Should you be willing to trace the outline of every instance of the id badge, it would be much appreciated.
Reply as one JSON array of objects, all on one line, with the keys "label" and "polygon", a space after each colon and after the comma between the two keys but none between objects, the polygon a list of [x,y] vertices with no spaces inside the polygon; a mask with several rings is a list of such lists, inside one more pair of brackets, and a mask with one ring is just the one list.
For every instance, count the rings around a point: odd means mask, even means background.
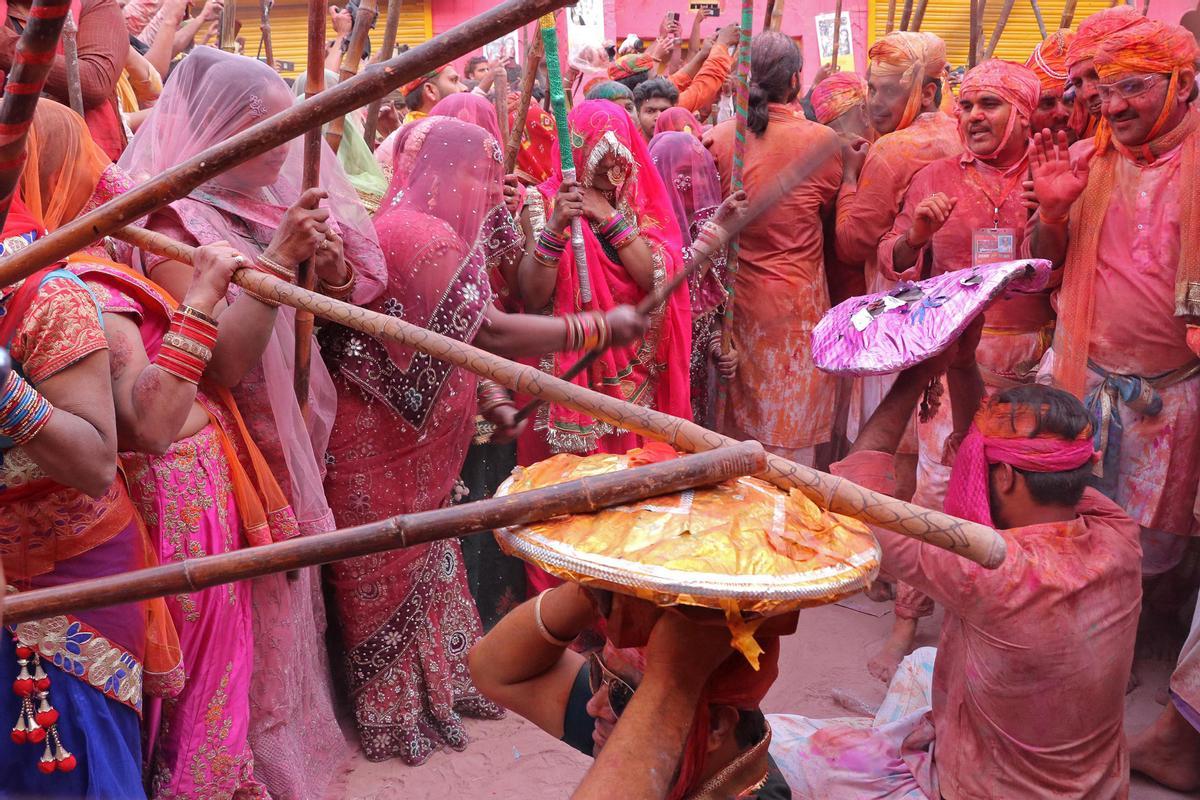
[{"label": "id badge", "polygon": [[1010,228],[993,228],[989,229],[977,229],[973,232],[972,247],[972,266],[977,267],[982,265],[1015,260],[1015,230]]}]

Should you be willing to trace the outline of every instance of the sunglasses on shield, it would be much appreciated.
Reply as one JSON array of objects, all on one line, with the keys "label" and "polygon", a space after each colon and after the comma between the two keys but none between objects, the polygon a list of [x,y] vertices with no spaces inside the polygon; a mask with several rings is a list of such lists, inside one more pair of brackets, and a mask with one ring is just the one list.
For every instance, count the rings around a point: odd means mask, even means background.
[{"label": "sunglasses on shield", "polygon": [[1126,100],[1134,98],[1147,92],[1158,82],[1160,75],[1145,75],[1126,78],[1113,83],[1103,83],[1097,84],[1097,91],[1102,102],[1107,102],[1118,96]]},{"label": "sunglasses on shield", "polygon": [[619,718],[632,699],[635,689],[619,676],[614,673],[606,666],[597,653],[591,653],[589,657],[589,687],[594,696],[603,686],[607,685],[609,703],[614,715]]}]

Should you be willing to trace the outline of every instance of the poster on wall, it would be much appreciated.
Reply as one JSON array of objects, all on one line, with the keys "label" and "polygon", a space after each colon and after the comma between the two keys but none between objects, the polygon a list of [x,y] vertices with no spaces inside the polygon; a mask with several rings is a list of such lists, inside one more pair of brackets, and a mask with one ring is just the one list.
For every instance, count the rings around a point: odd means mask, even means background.
[{"label": "poster on wall", "polygon": [[[820,61],[822,65],[830,63],[833,53],[833,43],[834,13],[829,13],[815,15]],[[838,63],[839,69],[843,71],[853,71],[855,67],[851,32],[850,13],[842,11],[839,34]]]},{"label": "poster on wall", "polygon": [[513,31],[483,47],[483,56],[490,60],[502,59],[506,61],[511,60],[518,63],[520,49],[517,31]]},{"label": "poster on wall", "polygon": [[569,55],[573,57],[584,47],[601,47],[604,42],[604,0],[578,0],[577,4],[566,7],[567,35]]}]

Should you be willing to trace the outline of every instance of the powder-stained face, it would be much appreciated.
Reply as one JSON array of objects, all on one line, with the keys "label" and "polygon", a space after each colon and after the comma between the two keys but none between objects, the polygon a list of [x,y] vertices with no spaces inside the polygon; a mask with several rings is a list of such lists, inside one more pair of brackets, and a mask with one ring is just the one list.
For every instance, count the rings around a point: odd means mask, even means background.
[{"label": "powder-stained face", "polygon": [[892,76],[870,75],[868,81],[867,112],[872,126],[877,133],[881,135],[895,131],[898,127],[902,118],[910,95],[911,83],[902,79],[900,75]]},{"label": "powder-stained face", "polygon": [[1094,65],[1094,61],[1089,59],[1070,66],[1069,80],[1075,91],[1075,102],[1081,102],[1085,104],[1090,115],[1097,118],[1101,113],[1101,103],[1098,88],[1099,79]]},{"label": "powder-stained face", "polygon": [[964,92],[959,101],[959,132],[965,145],[974,154],[984,156],[994,154],[1001,148],[1010,116],[1013,110],[1012,105],[996,95],[989,92]]},{"label": "powder-stained face", "polygon": [[1126,75],[1108,82],[1097,83],[1097,90],[1101,100],[1102,113],[1111,127],[1114,138],[1123,145],[1133,147],[1147,142],[1167,100],[1169,82],[1166,75]]},{"label": "powder-stained face", "polygon": [[1031,126],[1034,132],[1038,132],[1048,129],[1056,136],[1061,132],[1066,132],[1072,142],[1075,138],[1075,133],[1069,124],[1073,106],[1073,98],[1068,98],[1064,89],[1045,91],[1041,94],[1038,105],[1031,117]]}]

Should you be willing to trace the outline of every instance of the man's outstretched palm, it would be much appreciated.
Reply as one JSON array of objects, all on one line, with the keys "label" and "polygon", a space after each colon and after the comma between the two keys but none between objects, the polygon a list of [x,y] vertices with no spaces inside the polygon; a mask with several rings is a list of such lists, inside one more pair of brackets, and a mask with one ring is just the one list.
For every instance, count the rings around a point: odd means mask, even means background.
[{"label": "man's outstretched palm", "polygon": [[1088,153],[1072,162],[1069,153],[1069,143],[1065,132],[1059,131],[1057,141],[1049,129],[1035,134],[1030,153],[1030,158],[1034,192],[1044,217],[1059,218],[1066,216],[1072,204],[1082,193],[1087,184],[1092,153]]}]

